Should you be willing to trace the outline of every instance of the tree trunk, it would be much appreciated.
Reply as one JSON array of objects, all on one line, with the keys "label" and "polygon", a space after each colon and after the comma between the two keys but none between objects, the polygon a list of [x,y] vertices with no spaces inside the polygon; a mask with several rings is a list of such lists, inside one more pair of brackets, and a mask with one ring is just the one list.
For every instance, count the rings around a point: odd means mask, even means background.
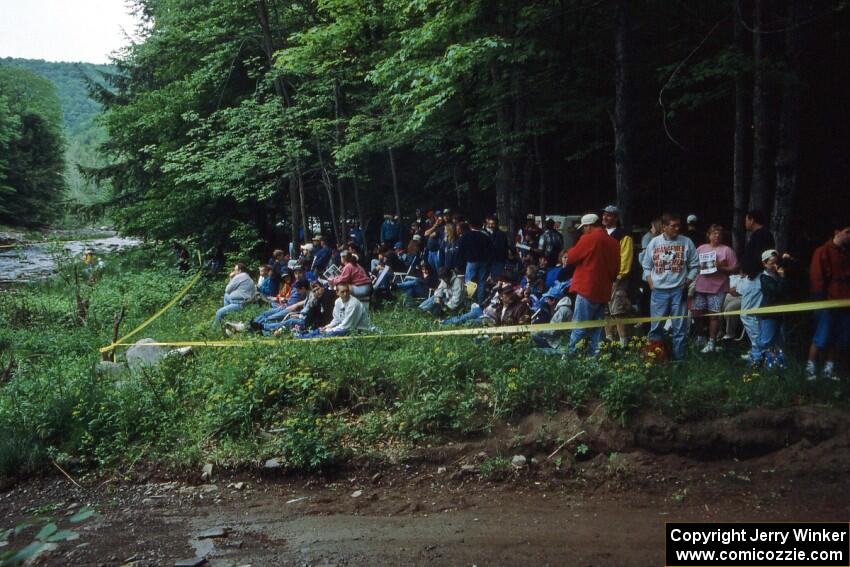
[{"label": "tree trunk", "polygon": [[539,188],[538,203],[538,208],[541,215],[545,214],[547,203],[547,189],[542,159],[539,142],[539,135],[535,132],[533,136],[533,143],[534,159],[538,172],[538,184]]},{"label": "tree trunk", "polygon": [[320,142],[317,135],[315,139],[317,154],[320,164],[320,170],[322,183],[325,188],[329,203],[331,223],[334,239],[338,244],[340,241],[340,237],[334,201],[333,184],[324,162]]},{"label": "tree trunk", "polygon": [[[340,125],[341,109],[341,97],[339,80],[335,77],[333,82],[334,102],[335,128],[335,143],[338,149],[341,145],[341,137],[342,137]],[[341,176],[337,175],[336,184],[339,201],[339,205],[340,225],[343,231],[346,223],[346,210]]]},{"label": "tree trunk", "polygon": [[367,239],[366,241],[365,223],[361,203],[359,187],[357,179],[357,174],[353,172],[352,179],[354,192],[355,204],[358,217],[359,227],[364,236],[364,252],[369,251]]},{"label": "tree trunk", "polygon": [[[306,239],[308,228],[305,211],[304,194],[304,184],[300,158],[296,158],[294,177],[295,183],[290,182],[289,187],[291,193],[297,184],[299,193],[298,198],[290,194],[290,205],[291,209],[290,218],[292,225],[292,243],[297,243],[299,239],[299,229],[296,216],[296,202],[300,205],[301,225],[304,229]],[[258,17],[263,37],[263,47],[269,68],[274,69],[274,45],[269,20],[267,4],[265,0],[256,0]],[[285,85],[281,76],[276,76],[273,82],[274,89],[277,96],[281,97],[288,108],[292,104]]]},{"label": "tree trunk", "polygon": [[[744,219],[747,207],[746,164],[746,148],[748,125],[748,96],[745,73],[740,69],[735,76],[735,113],[733,155],[733,207],[732,230],[732,246],[738,253],[742,252],[745,243],[744,226]],[[734,0],[733,8],[734,45],[737,55],[743,60],[746,50],[744,29],[739,16],[743,12],[740,5],[743,0]]]},{"label": "tree trunk", "polygon": [[770,182],[771,178],[770,165],[770,125],[768,92],[766,45],[767,37],[762,32],[765,16],[765,6],[766,0],[754,0],[753,46],[754,58],[753,113],[753,125],[754,139],[752,183],[749,202],[749,208],[761,211],[765,214],[769,214]]},{"label": "tree trunk", "polygon": [[797,191],[798,179],[802,57],[803,45],[802,33],[799,23],[802,19],[802,12],[801,0],[788,0],[786,27],[787,25],[785,52],[787,67],[784,80],[777,155],[775,163],[776,173],[776,186],[772,222],[772,229],[778,250],[784,252],[788,249],[793,202]]},{"label": "tree trunk", "polygon": [[496,106],[496,119],[499,140],[498,171],[495,178],[496,200],[496,209],[499,225],[509,227],[509,232],[514,233],[514,220],[512,216],[512,196],[511,191],[514,178],[514,165],[513,158],[509,152],[508,141],[511,129],[510,110],[511,106],[497,67],[493,63],[490,70],[493,90],[497,98],[501,97]]},{"label": "tree trunk", "polygon": [[620,220],[627,231],[631,229],[632,192],[631,181],[631,138],[632,122],[631,113],[630,56],[628,0],[619,0],[617,10],[616,56],[615,117],[614,123],[615,135],[615,174],[618,206],[620,210]]},{"label": "tree trunk", "polygon": [[303,224],[299,223],[299,210],[301,207],[297,181],[296,176],[292,175],[289,179],[290,212],[291,232],[291,241],[295,244],[298,240],[300,229]]},{"label": "tree trunk", "polygon": [[401,219],[399,194],[397,176],[394,154],[392,147],[387,147],[391,171],[393,192],[395,203],[395,215]]}]

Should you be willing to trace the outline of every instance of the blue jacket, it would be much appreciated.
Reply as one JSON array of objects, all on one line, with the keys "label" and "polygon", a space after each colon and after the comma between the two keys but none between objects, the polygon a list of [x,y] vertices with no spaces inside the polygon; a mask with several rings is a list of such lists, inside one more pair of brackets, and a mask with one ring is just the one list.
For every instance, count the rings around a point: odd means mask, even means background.
[{"label": "blue jacket", "polygon": [[332,256],[332,249],[327,246],[322,246],[315,254],[312,271],[319,274],[323,274],[327,268]]},{"label": "blue jacket", "polygon": [[401,234],[401,226],[400,222],[394,221],[388,219],[383,222],[381,229],[381,241],[394,243],[400,240]]}]

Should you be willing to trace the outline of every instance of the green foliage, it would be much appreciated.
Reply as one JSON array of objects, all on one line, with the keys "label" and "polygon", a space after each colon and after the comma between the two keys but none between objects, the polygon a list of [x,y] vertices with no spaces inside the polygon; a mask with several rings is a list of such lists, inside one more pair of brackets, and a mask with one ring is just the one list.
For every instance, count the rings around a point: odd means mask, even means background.
[{"label": "green foliage", "polygon": [[65,186],[62,174],[64,167],[63,142],[59,126],[61,111],[55,89],[49,81],[22,69],[0,65],[0,157],[0,223],[18,226],[38,226],[58,216],[57,201],[61,199]]},{"label": "green foliage", "polygon": [[[785,407],[800,403],[848,404],[848,384],[807,385],[800,367],[781,374],[751,372],[733,353],[708,357],[692,351],[686,363],[657,365],[641,358],[642,339],[633,339],[628,348],[606,346],[599,357],[566,359],[534,353],[527,337],[480,342],[463,337],[393,339],[392,333],[440,329],[427,315],[392,304],[372,315],[384,333],[377,338],[321,343],[281,339],[276,345],[257,344],[241,348],[198,348],[190,358],[171,357],[153,369],[116,375],[96,373],[97,348],[110,342],[114,316],[127,305],[123,333],[140,324],[184,287],[188,277],[171,266],[173,258],[167,249],[144,248],[108,258],[98,280],[81,284],[80,293],[90,304],[86,319],[78,323],[72,266],[65,266],[54,280],[0,294],[0,368],[16,361],[10,380],[0,387],[0,475],[28,474],[43,468],[52,458],[60,462],[81,462],[83,466],[128,467],[142,459],[175,466],[212,462],[241,467],[277,457],[290,469],[311,470],[326,468],[353,456],[399,454],[417,442],[434,442],[444,436],[485,432],[502,422],[536,412],[556,412],[565,407],[586,408],[603,402],[608,415],[626,425],[639,412],[656,411],[680,420],[706,419],[738,413],[753,407]],[[225,282],[202,279],[186,297],[135,338],[149,336],[164,340],[224,339],[220,330],[210,324]],[[245,321],[262,310],[258,305],[233,315]],[[495,460],[488,466],[496,476],[504,463]]]}]

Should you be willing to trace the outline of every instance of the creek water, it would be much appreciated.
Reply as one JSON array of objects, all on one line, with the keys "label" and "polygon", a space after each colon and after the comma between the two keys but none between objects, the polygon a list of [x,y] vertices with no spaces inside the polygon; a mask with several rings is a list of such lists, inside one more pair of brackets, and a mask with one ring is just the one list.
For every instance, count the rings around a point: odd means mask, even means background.
[{"label": "creek water", "polygon": [[57,268],[57,262],[62,258],[68,258],[81,257],[87,249],[93,249],[96,256],[139,245],[140,241],[136,239],[121,237],[113,233],[105,233],[102,237],[58,243],[26,243],[13,248],[0,248],[0,285],[4,285],[30,282],[48,277],[55,273]]}]

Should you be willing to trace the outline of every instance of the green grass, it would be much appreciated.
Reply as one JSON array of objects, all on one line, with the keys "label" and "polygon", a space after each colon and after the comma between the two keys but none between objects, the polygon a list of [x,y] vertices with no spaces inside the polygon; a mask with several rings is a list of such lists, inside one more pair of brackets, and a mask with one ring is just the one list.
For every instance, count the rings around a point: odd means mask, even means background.
[{"label": "green grass", "polygon": [[[439,328],[429,316],[391,304],[373,314],[373,322],[384,331],[379,339],[321,343],[287,340],[238,348],[198,348],[190,358],[172,359],[145,373],[117,377],[96,375],[97,348],[110,342],[114,315],[127,305],[122,335],[139,324],[172,298],[191,277],[174,270],[168,250],[145,248],[110,257],[97,282],[85,284],[80,292],[90,305],[85,321],[77,319],[74,287],[67,266],[54,280],[0,295],[0,373],[14,360],[10,381],[0,387],[0,475],[27,474],[43,468],[52,460],[89,467],[106,467],[125,472],[144,463],[178,467],[212,461],[229,466],[249,466],[271,457],[282,457],[291,469],[314,471],[362,454],[378,458],[405,453],[413,444],[447,435],[485,433],[501,421],[534,412],[552,412],[602,399],[609,413],[625,423],[639,411],[653,410],[683,421],[734,414],[753,407],[781,407],[803,403],[844,404],[850,398],[847,384],[806,383],[798,365],[781,374],[751,372],[732,352],[706,357],[692,351],[684,364],[648,365],[637,355],[638,341],[629,349],[606,350],[599,358],[562,359],[533,353],[527,336],[487,343],[461,337],[393,338],[394,333]],[[135,338],[152,337],[161,340],[224,339],[224,335],[211,324],[225,281],[202,279],[183,300]],[[254,306],[233,316],[244,320],[262,309]]]}]

